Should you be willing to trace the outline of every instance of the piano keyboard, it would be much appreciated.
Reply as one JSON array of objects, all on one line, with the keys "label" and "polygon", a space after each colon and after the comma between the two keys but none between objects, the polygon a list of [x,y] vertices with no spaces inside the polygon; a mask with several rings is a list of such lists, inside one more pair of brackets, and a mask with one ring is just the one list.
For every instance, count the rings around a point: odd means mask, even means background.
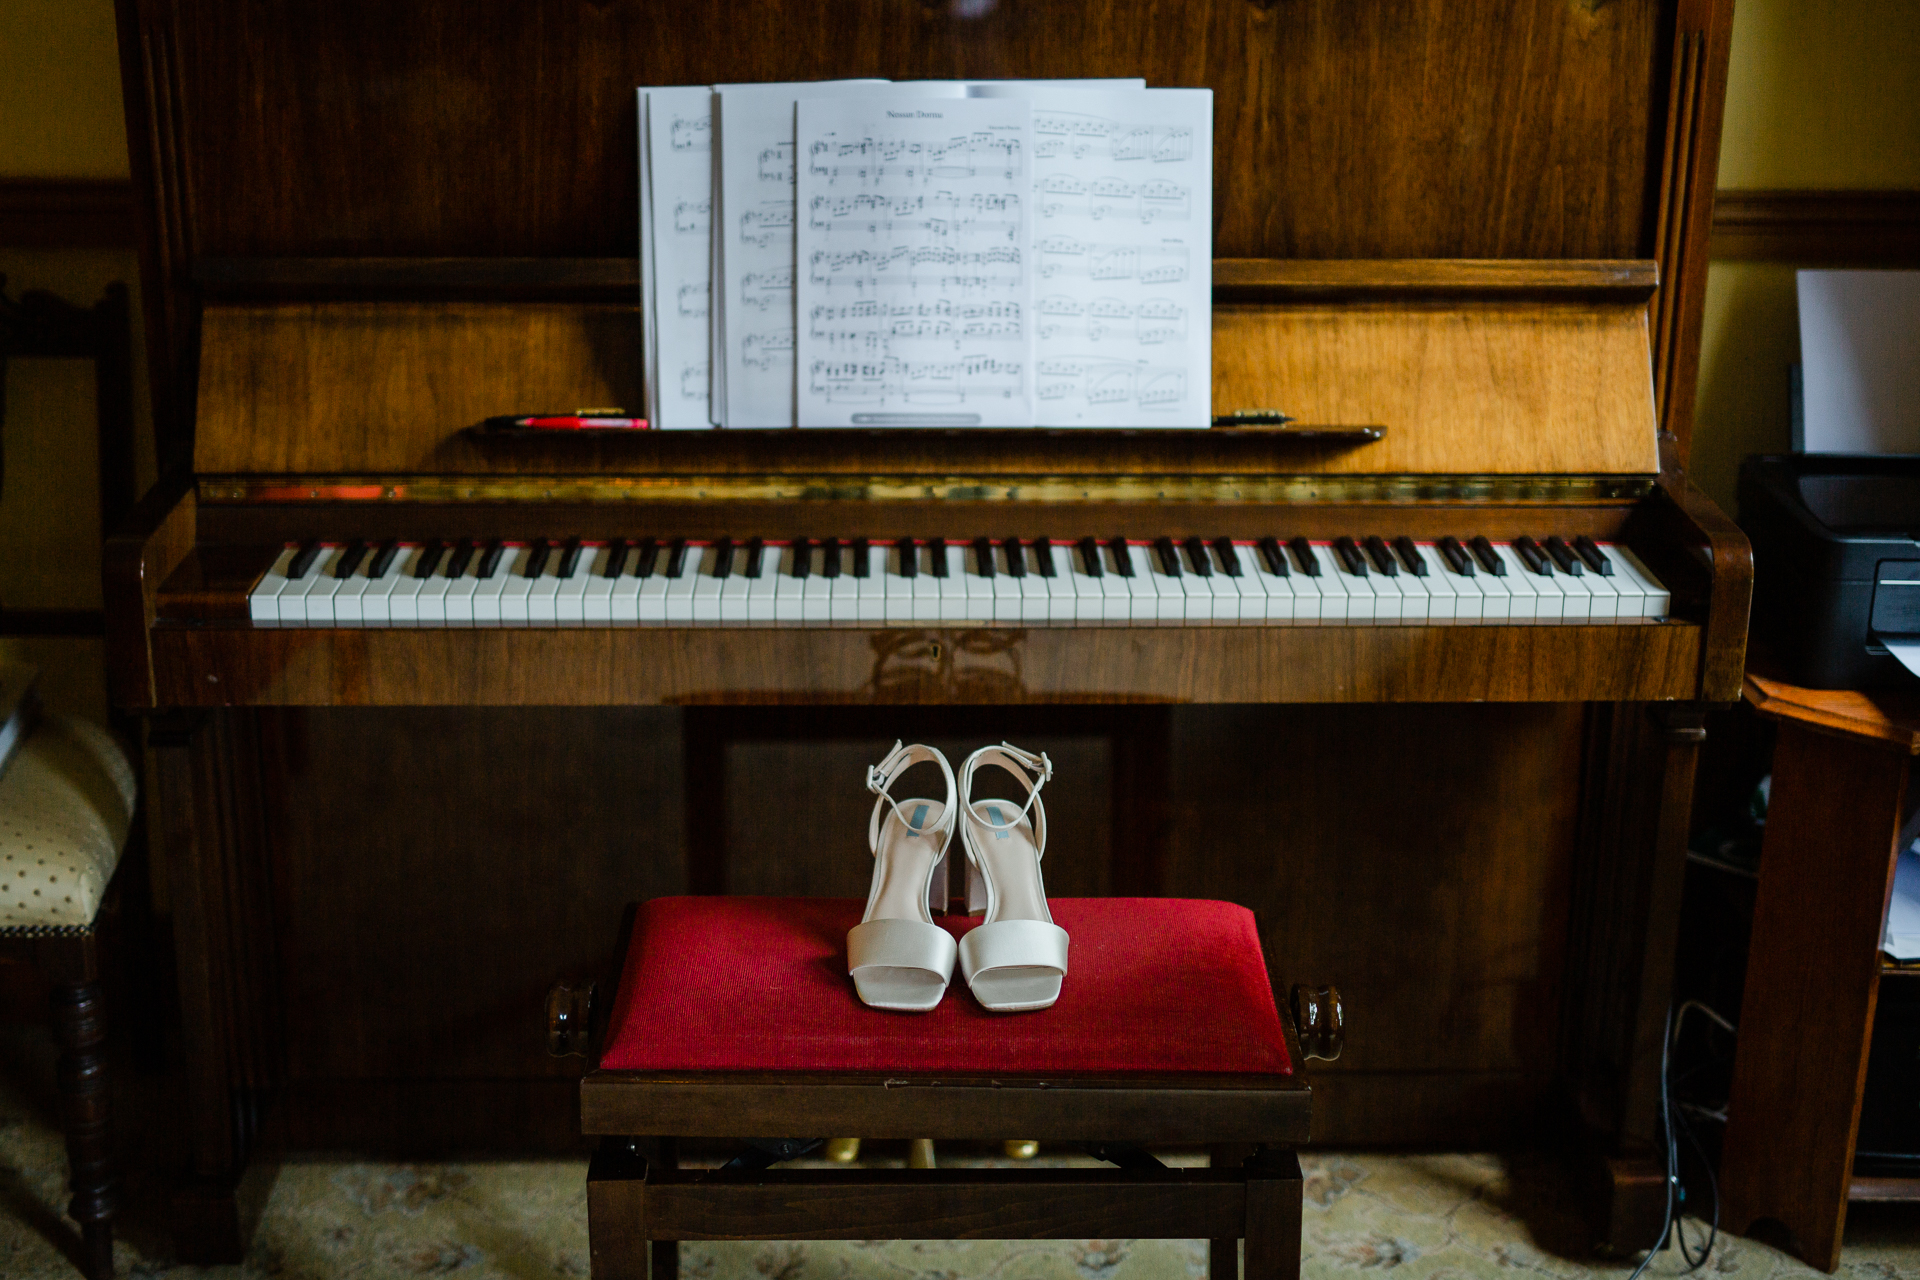
[{"label": "piano keyboard", "polygon": [[1038,627],[1445,623],[1526,619],[1651,621],[1666,617],[1670,594],[1627,547],[1590,540],[1361,538],[1295,539],[1105,539],[699,540],[316,543],[286,547],[248,596],[255,625],[291,627],[539,627],[628,626],[868,628],[937,625]]}]

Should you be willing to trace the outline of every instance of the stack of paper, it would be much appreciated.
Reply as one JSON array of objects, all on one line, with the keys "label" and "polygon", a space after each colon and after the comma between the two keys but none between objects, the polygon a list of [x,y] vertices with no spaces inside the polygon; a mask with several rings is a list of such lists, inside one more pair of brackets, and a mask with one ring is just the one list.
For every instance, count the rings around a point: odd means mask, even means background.
[{"label": "stack of paper", "polygon": [[1209,90],[1148,90],[1140,81],[844,82],[640,89],[641,256],[649,418],[659,427],[914,426],[1209,426],[1210,406],[1212,98]]}]

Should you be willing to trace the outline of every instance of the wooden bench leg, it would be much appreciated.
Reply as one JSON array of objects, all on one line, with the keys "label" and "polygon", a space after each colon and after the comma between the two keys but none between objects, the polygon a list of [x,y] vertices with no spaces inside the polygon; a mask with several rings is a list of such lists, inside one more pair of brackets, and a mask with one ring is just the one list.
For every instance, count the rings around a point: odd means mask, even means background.
[{"label": "wooden bench leg", "polygon": [[113,1275],[112,1221],[120,1205],[120,1187],[111,1144],[109,1085],[101,991],[97,982],[55,984],[50,997],[55,1030],[61,1049],[57,1072],[73,1196],[66,1212],[82,1227],[86,1273],[91,1280],[110,1280]]},{"label": "wooden bench leg", "polygon": [[[1235,1238],[1208,1241],[1208,1280],[1240,1280],[1240,1239]],[[1254,1147],[1246,1144],[1216,1144],[1208,1148],[1210,1168],[1239,1168],[1254,1154]]]},{"label": "wooden bench leg", "polygon": [[1246,1194],[1245,1280],[1298,1280],[1300,1273],[1302,1217],[1302,1176],[1296,1155],[1291,1151],[1267,1150],[1248,1162]]}]

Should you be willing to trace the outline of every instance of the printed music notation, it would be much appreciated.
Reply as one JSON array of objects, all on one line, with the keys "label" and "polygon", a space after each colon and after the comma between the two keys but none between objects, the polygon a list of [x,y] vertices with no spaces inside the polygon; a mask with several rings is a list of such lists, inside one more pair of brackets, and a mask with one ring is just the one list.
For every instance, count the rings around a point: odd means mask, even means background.
[{"label": "printed music notation", "polygon": [[796,141],[806,162],[797,179],[796,206],[807,214],[797,231],[796,309],[807,318],[797,350],[801,425],[908,422],[928,407],[964,410],[966,421],[983,425],[1028,425],[1033,421],[1031,342],[1026,320],[1031,291],[1029,140],[1030,108],[1024,100],[959,100],[900,104],[825,98],[798,103]]},{"label": "printed music notation", "polygon": [[857,406],[869,410],[966,407],[977,410],[982,417],[1022,394],[1021,387],[1027,371],[1023,362],[980,356],[951,360],[909,361],[884,356],[865,360],[817,360],[809,363],[807,395],[837,406]]},{"label": "printed music notation", "polygon": [[710,366],[708,362],[684,365],[679,372],[679,389],[682,397],[691,400],[696,399],[705,401],[709,393],[710,379]]},{"label": "printed music notation", "polygon": [[767,206],[743,212],[740,216],[739,242],[764,247],[791,239],[794,225],[794,213],[790,203],[783,206]]},{"label": "printed music notation", "polygon": [[705,236],[710,233],[711,217],[711,200],[683,200],[675,203],[673,222],[675,234]]},{"label": "printed music notation", "polygon": [[711,91],[705,86],[642,89],[643,164],[642,207],[643,302],[649,329],[646,375],[647,415],[658,428],[690,428],[711,426],[711,256],[713,171]]},{"label": "printed music notation", "polygon": [[1062,174],[1053,174],[1036,183],[1038,210],[1043,219],[1082,215],[1094,220],[1133,219],[1146,224],[1191,220],[1192,190],[1181,183],[1159,180],[1135,183],[1116,178],[1100,178],[1089,181]]},{"label": "printed music notation", "polygon": [[1057,338],[1082,339],[1097,345],[1113,337],[1146,346],[1184,342],[1187,337],[1187,311],[1179,303],[1166,299],[1151,299],[1135,304],[1110,296],[1098,297],[1084,303],[1070,296],[1056,295],[1043,298],[1036,304],[1036,335],[1050,342]]},{"label": "printed music notation", "polygon": [[793,275],[792,270],[777,270],[768,272],[750,273],[743,277],[742,283],[741,302],[763,311],[776,307],[788,307],[792,305]]},{"label": "printed music notation", "polygon": [[1043,405],[1078,399],[1107,409],[1163,410],[1181,403],[1187,397],[1187,371],[1181,367],[1092,358],[1052,358],[1037,361],[1036,393]]},{"label": "printed music notation", "polygon": [[1035,245],[1039,258],[1038,275],[1042,280],[1083,276],[1089,280],[1106,281],[1133,280],[1145,285],[1178,283],[1188,278],[1191,256],[1185,244],[1179,241],[1138,244],[1091,244],[1066,236],[1051,236],[1040,239]]},{"label": "printed music notation", "polygon": [[703,318],[709,316],[711,287],[709,283],[684,284],[679,287],[677,298],[677,313],[684,318]]},{"label": "printed music notation", "polygon": [[1033,122],[1035,160],[1048,160],[1067,157],[1077,160],[1100,158],[1114,161],[1143,160],[1159,163],[1185,162],[1193,157],[1194,129],[1187,125],[1130,124],[1104,117],[1068,111],[1035,111]]},{"label": "printed music notation", "polygon": [[766,333],[751,333],[743,335],[741,339],[744,362],[751,368],[768,369],[790,359],[795,347],[793,330],[785,329]]},{"label": "printed music notation", "polygon": [[670,150],[678,152],[697,151],[711,153],[712,121],[710,111],[693,115],[673,115],[669,127]]}]

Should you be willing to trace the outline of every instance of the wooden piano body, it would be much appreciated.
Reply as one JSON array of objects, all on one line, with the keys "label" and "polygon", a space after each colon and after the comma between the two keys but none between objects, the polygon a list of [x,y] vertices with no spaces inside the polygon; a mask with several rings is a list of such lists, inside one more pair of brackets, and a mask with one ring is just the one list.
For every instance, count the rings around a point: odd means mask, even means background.
[{"label": "wooden piano body", "polygon": [[[162,900],[178,967],[192,1166],[178,1205],[189,1257],[238,1249],[246,1189],[283,1145],[406,1152],[564,1150],[574,1135],[569,1068],[544,1058],[534,1012],[550,978],[599,964],[624,901],[672,891],[862,892],[858,772],[872,739],[1049,741],[1059,760],[1051,890],[1224,896],[1255,908],[1277,973],[1337,980],[1355,1011],[1347,1055],[1318,1081],[1318,1142],[1469,1147],[1551,1140],[1596,1172],[1596,1240],[1627,1247],[1659,1222],[1656,1082],[1694,763],[1706,705],[1738,697],[1750,578],[1745,540],[1687,481],[1686,462],[1731,0],[1355,5],[1326,0],[670,3],[612,0],[349,3],[295,11],[253,0],[120,0],[123,58],[146,236],[148,346],[168,477],[108,553],[109,626],[117,701],[147,716]],[[641,403],[633,86],[856,76],[1005,78],[1133,75],[1216,90],[1214,412],[1280,408],[1309,424],[1377,424],[1378,442],[1328,442],[1295,432],[654,432],[615,440],[474,440],[464,429],[501,411]],[[1588,536],[1629,546],[1673,593],[1667,619],[1139,628],[264,628],[247,621],[247,593],[284,543],[316,538],[711,537]]]}]

